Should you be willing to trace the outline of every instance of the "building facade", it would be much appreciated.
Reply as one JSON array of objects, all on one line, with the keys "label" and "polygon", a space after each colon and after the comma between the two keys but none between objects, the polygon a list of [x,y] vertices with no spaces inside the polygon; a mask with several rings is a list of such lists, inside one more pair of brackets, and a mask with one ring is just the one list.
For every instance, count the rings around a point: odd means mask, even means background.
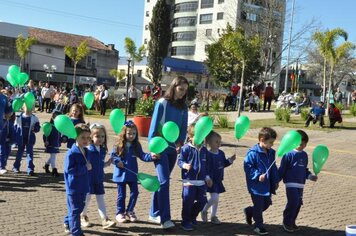
[{"label": "building facade", "polygon": [[[30,79],[37,81],[47,81],[53,83],[68,83],[68,85],[73,83],[74,64],[70,58],[65,55],[64,48],[66,46],[78,47],[81,42],[87,40],[90,51],[89,55],[77,64],[76,79],[76,84],[86,84],[90,85],[99,84],[107,84],[109,87],[115,85],[116,79],[109,75],[109,70],[117,68],[119,53],[115,49],[113,44],[106,45],[93,37],[72,34],[37,28],[18,25],[8,23],[0,22],[0,76],[6,77],[8,67],[13,64],[19,65],[20,60],[16,50],[16,38],[21,34],[24,38],[31,37],[36,38],[36,43],[31,46],[31,49],[24,61],[22,69],[30,75]],[[50,78],[48,72],[44,65],[55,68],[55,70],[52,69]]]}]

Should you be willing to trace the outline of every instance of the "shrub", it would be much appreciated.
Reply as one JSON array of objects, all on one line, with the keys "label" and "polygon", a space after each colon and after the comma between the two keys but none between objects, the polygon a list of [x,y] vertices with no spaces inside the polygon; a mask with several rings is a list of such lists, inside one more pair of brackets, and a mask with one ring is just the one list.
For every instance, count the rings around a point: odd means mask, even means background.
[{"label": "shrub", "polygon": [[276,109],[274,113],[275,113],[275,116],[276,120],[280,121],[284,121],[288,123],[290,121],[291,111],[289,108],[285,109],[286,108],[280,108]]},{"label": "shrub", "polygon": [[356,104],[354,104],[350,106],[350,113],[354,116],[356,116]]},{"label": "shrub", "polygon": [[228,128],[228,120],[227,116],[223,115],[218,115],[216,118],[217,125],[221,128]]},{"label": "shrub", "polygon": [[337,103],[335,104],[336,108],[338,108],[340,111],[341,113],[343,109],[344,111],[344,105],[341,103]]},{"label": "shrub", "polygon": [[300,115],[301,115],[302,120],[306,121],[308,117],[309,111],[309,109],[307,108],[303,108],[305,109],[301,109]]},{"label": "shrub", "polygon": [[204,103],[203,105],[203,103],[198,107],[198,111],[201,112],[205,112],[206,110],[206,104]]},{"label": "shrub", "polygon": [[219,111],[220,105],[220,100],[218,99],[214,100],[213,99],[211,106],[212,111],[216,112]]},{"label": "shrub", "polygon": [[284,110],[283,113],[283,120],[288,123],[289,123],[291,115],[291,110],[289,109],[282,109]]},{"label": "shrub", "polygon": [[151,96],[147,99],[141,99],[136,103],[136,107],[135,115],[148,116],[152,116],[154,109],[154,101]]},{"label": "shrub", "polygon": [[283,120],[283,110],[285,109],[279,108],[278,109],[274,109],[276,110],[274,111],[276,120],[280,121]]}]

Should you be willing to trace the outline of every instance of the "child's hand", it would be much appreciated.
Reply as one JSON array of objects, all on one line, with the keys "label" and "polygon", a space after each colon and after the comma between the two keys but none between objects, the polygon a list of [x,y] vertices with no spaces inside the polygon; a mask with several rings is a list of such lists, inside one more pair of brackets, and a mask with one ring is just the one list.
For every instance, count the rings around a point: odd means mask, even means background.
[{"label": "child's hand", "polygon": [[191,168],[191,164],[185,163],[183,165],[183,169],[185,169],[189,171]]},{"label": "child's hand", "polygon": [[124,163],[120,161],[121,162],[119,162],[115,165],[119,168],[124,168]]},{"label": "child's hand", "polygon": [[213,185],[213,181],[211,179],[207,179],[209,180],[206,180],[207,185],[210,189]]},{"label": "child's hand", "polygon": [[113,159],[111,158],[109,158],[108,161],[105,162],[104,167],[107,167],[111,165],[112,163],[113,165]]},{"label": "child's hand", "polygon": [[176,145],[176,153],[179,154],[182,146],[182,143],[181,142],[177,142]]},{"label": "child's hand", "polygon": [[46,148],[49,144],[49,143],[47,140],[44,144]]},{"label": "child's hand", "polygon": [[263,174],[259,176],[259,182],[264,182],[265,178],[265,175],[267,174]]},{"label": "child's hand", "polygon": [[152,159],[155,160],[159,160],[160,158],[160,154],[151,153]]},{"label": "child's hand", "polygon": [[89,172],[92,168],[92,166],[90,162],[88,162],[87,161],[86,166]]},{"label": "child's hand", "polygon": [[231,161],[235,161],[236,159],[236,154],[234,154],[234,155],[230,157],[230,159]]},{"label": "child's hand", "polygon": [[310,175],[309,178],[310,180],[316,182],[318,178],[316,175]]}]

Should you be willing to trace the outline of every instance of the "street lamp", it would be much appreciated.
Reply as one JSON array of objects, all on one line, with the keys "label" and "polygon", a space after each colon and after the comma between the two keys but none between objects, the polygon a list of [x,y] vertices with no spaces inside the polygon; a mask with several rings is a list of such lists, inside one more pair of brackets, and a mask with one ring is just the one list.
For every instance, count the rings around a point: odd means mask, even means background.
[{"label": "street lamp", "polygon": [[47,81],[49,83],[51,77],[52,79],[53,75],[57,68],[56,65],[52,65],[49,67],[46,63],[45,65],[44,63],[43,68],[46,73]]},{"label": "street lamp", "polygon": [[132,59],[130,58],[129,57],[127,61],[128,63],[128,69],[126,81],[126,94],[125,109],[125,122],[127,121],[128,109],[129,96],[128,95],[129,83],[130,75],[130,71],[131,63]]}]

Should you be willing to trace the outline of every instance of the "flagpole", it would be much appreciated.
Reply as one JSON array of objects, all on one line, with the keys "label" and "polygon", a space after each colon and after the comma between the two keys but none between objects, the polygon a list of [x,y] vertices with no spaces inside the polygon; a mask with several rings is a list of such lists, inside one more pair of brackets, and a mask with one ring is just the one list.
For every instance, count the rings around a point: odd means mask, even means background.
[{"label": "flagpole", "polygon": [[[290,49],[292,34],[293,20],[294,16],[294,12],[295,0],[293,0],[291,16],[291,20],[289,34],[288,51],[287,56],[286,73],[285,78],[284,91],[288,92],[287,91],[288,77],[289,61],[290,53]],[[293,80],[292,83],[293,85]]]}]

